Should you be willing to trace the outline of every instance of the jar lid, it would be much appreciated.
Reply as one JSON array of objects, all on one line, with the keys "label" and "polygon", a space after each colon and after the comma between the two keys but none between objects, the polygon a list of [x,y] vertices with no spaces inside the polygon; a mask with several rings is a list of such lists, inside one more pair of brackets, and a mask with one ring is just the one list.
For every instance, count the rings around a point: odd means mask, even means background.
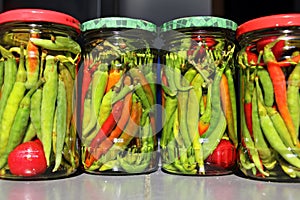
[{"label": "jar lid", "polygon": [[107,17],[103,18],[99,18],[87,21],[83,23],[82,24],[82,31],[86,31],[91,30],[105,28],[122,28],[135,29],[139,29],[148,31],[152,32],[156,32],[156,25],[150,22],[140,19],[136,19],[124,17]]},{"label": "jar lid", "polygon": [[275,15],[265,16],[253,19],[244,23],[240,25],[237,29],[236,37],[238,38],[242,35],[246,33],[263,29],[271,28],[286,27],[296,26],[300,26],[300,14],[279,14]]},{"label": "jar lid", "polygon": [[50,10],[40,9],[13,9],[15,10],[11,10],[1,13],[0,16],[0,24],[8,23],[13,22],[47,22],[60,24],[64,25],[69,26],[76,29],[78,33],[80,30],[80,22],[76,19],[69,15],[59,12]]},{"label": "jar lid", "polygon": [[223,18],[211,16],[194,16],[190,17],[186,17],[180,18],[166,22],[167,23],[162,24],[161,29],[162,33],[163,32],[180,29],[184,28],[199,27],[212,27],[228,29],[235,31],[238,25],[234,22],[230,20]]}]

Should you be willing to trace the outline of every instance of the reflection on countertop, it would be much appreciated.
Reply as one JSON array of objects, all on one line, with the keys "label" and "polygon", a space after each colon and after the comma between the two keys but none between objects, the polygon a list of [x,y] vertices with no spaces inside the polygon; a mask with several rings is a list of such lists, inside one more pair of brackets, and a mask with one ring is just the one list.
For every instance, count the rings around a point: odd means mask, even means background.
[{"label": "reflection on countertop", "polygon": [[214,176],[199,177],[168,174],[160,170],[153,173],[144,175],[111,176],[103,175],[80,174],[67,178],[55,180],[33,181],[24,181],[0,180],[0,189],[1,199],[12,200],[49,200],[72,199],[86,200],[91,199],[118,200],[128,199],[137,200],[147,200],[174,199],[178,200],[195,199],[204,199],[208,200],[221,199],[228,199],[232,200],[239,199],[251,199],[262,200],[296,199],[300,194],[299,187],[300,183],[289,183],[267,182],[247,179],[236,175]]}]

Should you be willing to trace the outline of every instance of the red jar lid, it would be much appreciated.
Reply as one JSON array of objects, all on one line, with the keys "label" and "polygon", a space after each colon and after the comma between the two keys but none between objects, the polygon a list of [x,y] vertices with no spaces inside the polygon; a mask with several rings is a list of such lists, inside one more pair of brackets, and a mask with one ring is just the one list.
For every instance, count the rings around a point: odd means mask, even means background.
[{"label": "red jar lid", "polygon": [[242,35],[246,33],[263,29],[271,28],[286,27],[296,26],[300,26],[300,14],[279,14],[277,15],[273,15],[256,18],[246,22],[240,25],[237,29],[236,33],[236,37],[237,39]]},{"label": "red jar lid", "polygon": [[76,29],[77,32],[81,31],[80,30],[80,22],[76,19],[69,15],[59,12],[50,10],[40,9],[13,9],[15,10],[11,10],[1,13],[0,16],[0,24],[2,24],[12,22],[46,22],[60,24],[68,26]]}]

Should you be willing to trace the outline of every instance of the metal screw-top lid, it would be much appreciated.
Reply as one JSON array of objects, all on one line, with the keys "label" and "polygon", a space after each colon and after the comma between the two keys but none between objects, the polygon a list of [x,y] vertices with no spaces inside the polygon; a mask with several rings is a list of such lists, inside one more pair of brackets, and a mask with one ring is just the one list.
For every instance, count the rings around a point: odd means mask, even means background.
[{"label": "metal screw-top lid", "polygon": [[39,9],[29,9],[23,8],[25,9],[16,9],[7,11],[0,14],[0,24],[8,23],[13,22],[34,22],[38,23],[47,22],[56,24],[60,24],[64,25],[69,26],[76,29],[77,32],[80,32],[80,23],[78,20],[67,14],[51,10]]},{"label": "metal screw-top lid", "polygon": [[187,17],[175,19],[162,24],[161,29],[162,32],[181,29],[185,28],[200,27],[212,27],[228,29],[234,31],[236,30],[238,25],[234,22],[230,20],[223,18],[211,16],[194,16],[190,17]]},{"label": "metal screw-top lid", "polygon": [[254,31],[256,31],[271,28],[292,27],[299,27],[300,25],[300,14],[296,13],[292,13],[290,14],[280,14],[265,16],[253,19],[246,22],[242,24],[237,28],[236,35],[237,39],[239,39],[241,35]]},{"label": "metal screw-top lid", "polygon": [[104,18],[99,18],[87,21],[82,24],[82,32],[96,29],[111,28],[119,28],[132,29],[136,29],[145,30],[151,32],[156,32],[156,25],[148,21],[137,19],[122,17],[108,17]]}]

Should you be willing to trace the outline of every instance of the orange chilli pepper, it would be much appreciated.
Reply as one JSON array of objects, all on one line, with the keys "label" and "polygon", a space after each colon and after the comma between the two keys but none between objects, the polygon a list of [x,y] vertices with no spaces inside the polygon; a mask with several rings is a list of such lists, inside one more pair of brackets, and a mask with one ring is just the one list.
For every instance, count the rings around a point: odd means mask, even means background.
[{"label": "orange chilli pepper", "polygon": [[[27,44],[27,52],[26,61],[27,77],[26,87],[30,88],[35,85],[35,84],[38,80],[39,76],[39,67],[40,63],[39,56],[39,51],[38,47],[29,40]],[[33,33],[29,36],[31,37],[34,38],[38,38],[41,36],[37,33]]]},{"label": "orange chilli pepper", "polygon": [[286,81],[284,73],[281,68],[279,64],[275,61],[269,61],[267,64],[267,68],[270,75],[270,77],[272,81],[274,89],[275,99],[279,112],[285,122],[290,134],[293,141],[294,145],[297,145],[299,142],[294,125],[293,124],[292,118],[288,109],[287,100]]},{"label": "orange chilli pepper", "polygon": [[118,65],[119,65],[121,64],[113,63],[109,71],[109,75],[107,84],[106,89],[106,93],[115,85],[118,83],[121,78],[122,72],[122,71]]}]

